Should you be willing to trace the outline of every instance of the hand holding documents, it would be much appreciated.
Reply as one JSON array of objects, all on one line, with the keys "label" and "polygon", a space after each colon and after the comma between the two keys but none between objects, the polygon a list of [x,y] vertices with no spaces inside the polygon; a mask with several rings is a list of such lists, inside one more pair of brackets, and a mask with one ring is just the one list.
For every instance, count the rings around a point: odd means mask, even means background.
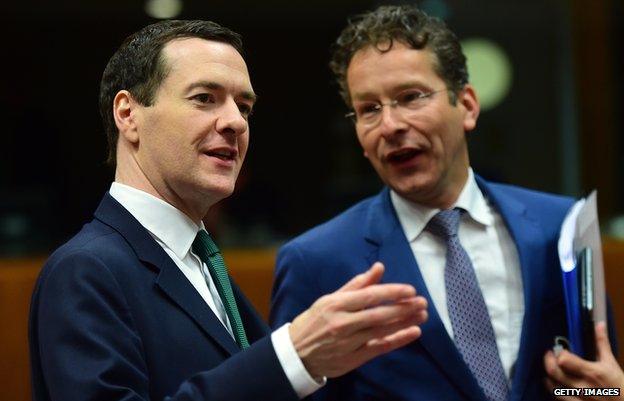
[{"label": "hand holding documents", "polygon": [[568,213],[562,225],[558,246],[559,256],[561,265],[568,324],[568,340],[571,351],[586,359],[595,360],[594,324],[602,321],[606,322],[606,303],[603,260],[600,233],[597,212],[597,194],[594,190],[586,199],[582,199],[575,203]]}]

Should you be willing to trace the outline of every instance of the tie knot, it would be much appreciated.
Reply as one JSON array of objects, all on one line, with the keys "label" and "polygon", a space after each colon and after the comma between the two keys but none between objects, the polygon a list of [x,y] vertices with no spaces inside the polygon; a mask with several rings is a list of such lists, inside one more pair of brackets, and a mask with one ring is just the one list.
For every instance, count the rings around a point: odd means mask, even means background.
[{"label": "tie knot", "polygon": [[194,251],[198,254],[201,252],[207,252],[209,257],[220,252],[219,249],[210,236],[205,230],[201,229],[198,232],[193,242],[192,246]]},{"label": "tie knot", "polygon": [[459,209],[455,208],[453,209],[443,210],[437,213],[427,224],[427,229],[435,235],[444,238],[452,237],[457,235],[461,213]]}]

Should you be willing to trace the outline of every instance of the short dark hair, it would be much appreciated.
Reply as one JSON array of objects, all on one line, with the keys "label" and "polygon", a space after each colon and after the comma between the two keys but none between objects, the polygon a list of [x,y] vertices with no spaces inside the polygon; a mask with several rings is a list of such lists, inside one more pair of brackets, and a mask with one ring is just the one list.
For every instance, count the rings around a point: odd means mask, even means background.
[{"label": "short dark hair", "polygon": [[198,38],[226,43],[232,46],[242,55],[243,49],[241,36],[237,33],[214,22],[198,20],[168,20],[152,24],[129,36],[110,59],[104,71],[100,85],[99,106],[105,132],[107,136],[109,149],[108,160],[110,164],[115,165],[116,159],[116,148],[119,134],[112,112],[113,101],[118,92],[122,90],[128,90],[136,101],[145,106],[153,105],[154,96],[162,81],[166,78],[169,71],[162,54],[163,47],[172,40],[183,38]]},{"label": "short dark hair", "polygon": [[457,94],[468,82],[468,75],[466,60],[456,35],[439,19],[428,15],[414,6],[382,6],[373,11],[358,15],[349,20],[347,27],[343,30],[333,46],[330,67],[334,74],[339,87],[340,93],[347,105],[352,106],[347,83],[347,69],[354,54],[359,50],[369,46],[373,46],[383,52],[389,51],[392,47],[394,41],[399,41],[415,49],[430,49],[436,57],[434,67],[437,74],[443,79],[450,90],[451,102],[455,103]]}]

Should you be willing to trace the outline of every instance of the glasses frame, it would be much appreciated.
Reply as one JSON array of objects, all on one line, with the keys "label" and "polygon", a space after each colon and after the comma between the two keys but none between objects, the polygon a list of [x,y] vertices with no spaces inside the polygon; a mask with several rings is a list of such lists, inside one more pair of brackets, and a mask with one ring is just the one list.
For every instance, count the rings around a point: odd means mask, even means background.
[{"label": "glasses frame", "polygon": [[[399,104],[399,99],[394,99],[388,102],[377,102],[375,106],[375,112],[381,112],[384,106],[388,106],[394,108]],[[447,92],[451,89],[447,88],[443,88],[445,89],[436,90],[420,94],[416,99],[419,100],[429,98],[438,93],[443,92]],[[358,118],[355,110],[351,110],[351,111],[345,114],[344,117],[349,119],[356,124],[358,123]]]}]

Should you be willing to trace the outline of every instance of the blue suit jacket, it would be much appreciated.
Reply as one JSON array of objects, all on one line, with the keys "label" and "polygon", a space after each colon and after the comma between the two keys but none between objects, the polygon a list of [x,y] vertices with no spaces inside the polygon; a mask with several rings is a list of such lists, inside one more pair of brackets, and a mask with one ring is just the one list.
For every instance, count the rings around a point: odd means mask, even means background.
[{"label": "blue suit jacket", "polygon": [[[279,252],[272,298],[271,323],[277,326],[289,321],[323,294],[334,291],[355,275],[364,271],[375,261],[382,261],[386,268],[382,282],[402,282],[414,285],[418,293],[430,299],[428,291],[390,200],[388,188],[381,193],[360,203],[326,223],[311,230],[285,245]],[[544,373],[542,358],[546,350],[552,346],[554,336],[567,334],[560,272],[556,249],[556,243],[562,220],[572,203],[571,199],[504,185],[489,183],[477,177],[479,187],[503,218],[517,247],[522,273],[525,307],[519,351],[512,378],[511,400],[539,401],[552,399],[543,386]],[[434,306],[430,303],[428,321],[422,325],[422,337],[408,346],[377,358],[351,373],[329,382],[325,388],[312,397],[316,400],[399,400],[430,401],[485,400],[485,396],[447,333]]]},{"label": "blue suit jacket", "polygon": [[297,400],[296,396],[281,367],[273,349],[267,327],[237,286],[232,286],[251,347],[242,352],[220,322],[176,265],[134,217],[107,193],[95,213],[95,219],[52,255],[41,272],[32,300],[29,332],[33,386],[33,399],[37,401],[192,400]]}]

